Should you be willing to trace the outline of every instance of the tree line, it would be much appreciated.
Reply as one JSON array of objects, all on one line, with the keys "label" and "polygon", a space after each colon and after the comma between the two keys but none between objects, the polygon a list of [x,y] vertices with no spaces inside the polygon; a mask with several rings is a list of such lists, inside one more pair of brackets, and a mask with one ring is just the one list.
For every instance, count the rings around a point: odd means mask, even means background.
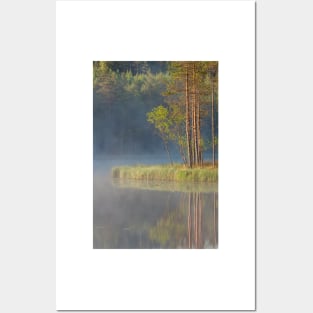
[{"label": "tree line", "polygon": [[93,65],[93,127],[94,155],[100,155],[104,154],[111,155],[127,155],[145,153],[161,153],[163,150],[162,143],[158,137],[154,134],[154,130],[146,119],[146,113],[151,110],[159,103],[163,101],[162,93],[165,91],[168,74],[163,65],[159,67],[157,63],[152,66],[153,73],[149,65],[140,63],[135,66],[130,62],[112,62],[96,61]]}]

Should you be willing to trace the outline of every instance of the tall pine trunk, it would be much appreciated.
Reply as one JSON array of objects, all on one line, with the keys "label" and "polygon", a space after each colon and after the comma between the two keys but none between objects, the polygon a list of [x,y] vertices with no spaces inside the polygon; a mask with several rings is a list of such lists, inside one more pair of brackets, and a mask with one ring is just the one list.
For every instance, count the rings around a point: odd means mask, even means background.
[{"label": "tall pine trunk", "polygon": [[188,78],[189,80],[188,73],[188,63],[185,67],[186,71],[185,76],[185,115],[186,135],[187,147],[188,161],[188,165],[191,169],[192,165],[191,147],[190,128],[190,116],[189,93],[189,89]]},{"label": "tall pine trunk", "polygon": [[196,109],[197,107],[196,113],[197,111],[196,119],[196,123],[197,139],[198,157],[198,165],[202,166],[202,157],[201,140],[200,122],[200,107],[199,94],[199,90],[197,90],[196,95]]},{"label": "tall pine trunk", "polygon": [[196,88],[195,69],[195,63],[193,63],[192,72],[192,133],[193,153],[194,151],[193,156],[194,164],[197,165],[198,165],[198,146],[197,131],[196,127],[197,121],[196,123],[197,115],[196,96]]}]

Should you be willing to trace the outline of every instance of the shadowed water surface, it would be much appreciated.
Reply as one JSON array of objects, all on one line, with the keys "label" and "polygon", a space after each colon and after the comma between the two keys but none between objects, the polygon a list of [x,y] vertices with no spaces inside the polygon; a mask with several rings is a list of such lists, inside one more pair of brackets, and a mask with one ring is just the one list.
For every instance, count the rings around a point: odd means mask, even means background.
[{"label": "shadowed water surface", "polygon": [[[190,184],[158,182],[147,182],[111,179],[110,171],[112,166],[127,164],[139,164],[138,156],[126,159],[110,158],[104,158],[94,161],[94,249],[120,249],[173,248],[218,248],[218,199],[217,184]],[[144,158],[146,164],[167,163],[166,159]]]}]

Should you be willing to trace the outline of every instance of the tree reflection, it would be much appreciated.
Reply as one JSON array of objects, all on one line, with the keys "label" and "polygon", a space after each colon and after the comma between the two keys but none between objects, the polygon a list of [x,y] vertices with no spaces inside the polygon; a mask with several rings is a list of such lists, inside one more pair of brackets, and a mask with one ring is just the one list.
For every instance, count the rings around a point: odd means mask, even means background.
[{"label": "tree reflection", "polygon": [[176,208],[172,208],[168,207],[165,214],[149,229],[149,239],[155,243],[159,244],[159,248],[193,248],[197,249],[206,248],[217,248],[218,243],[217,230],[217,193],[205,194],[198,192],[190,192],[188,193],[181,193],[179,204]]}]

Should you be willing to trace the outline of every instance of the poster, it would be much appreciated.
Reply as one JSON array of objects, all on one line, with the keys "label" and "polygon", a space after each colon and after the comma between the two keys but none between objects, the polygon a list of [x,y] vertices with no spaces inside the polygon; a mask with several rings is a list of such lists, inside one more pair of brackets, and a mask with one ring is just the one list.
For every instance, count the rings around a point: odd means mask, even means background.
[{"label": "poster", "polygon": [[[255,3],[251,1],[108,1],[94,2],[76,1],[66,2],[58,1],[56,6],[57,150],[57,252],[57,310],[255,310]],[[136,177],[135,182],[120,180],[121,166],[146,166],[170,164],[172,162],[184,167],[181,173],[172,173],[173,177],[185,175],[184,184],[178,184],[177,179],[169,182],[149,179],[157,174],[143,174],[144,182]],[[206,163],[218,176],[217,185],[203,190],[199,180]],[[108,185],[97,180],[97,165],[105,158],[115,162],[109,170],[105,169],[112,179]],[[179,108],[178,115],[190,110],[190,118],[185,117],[179,127],[184,129],[182,145],[175,133],[175,120],[172,113]],[[188,97],[176,86],[174,99],[167,101],[162,94],[171,86],[171,79],[187,90]],[[156,81],[157,74],[169,77],[167,82]],[[196,179],[190,180],[198,166],[200,171]],[[140,85],[134,83],[139,79],[152,84]],[[162,156],[152,160],[146,154]],[[188,132],[185,127],[187,119],[191,124]],[[166,161],[168,150],[174,155]],[[94,208],[97,201],[103,204]]]}]

